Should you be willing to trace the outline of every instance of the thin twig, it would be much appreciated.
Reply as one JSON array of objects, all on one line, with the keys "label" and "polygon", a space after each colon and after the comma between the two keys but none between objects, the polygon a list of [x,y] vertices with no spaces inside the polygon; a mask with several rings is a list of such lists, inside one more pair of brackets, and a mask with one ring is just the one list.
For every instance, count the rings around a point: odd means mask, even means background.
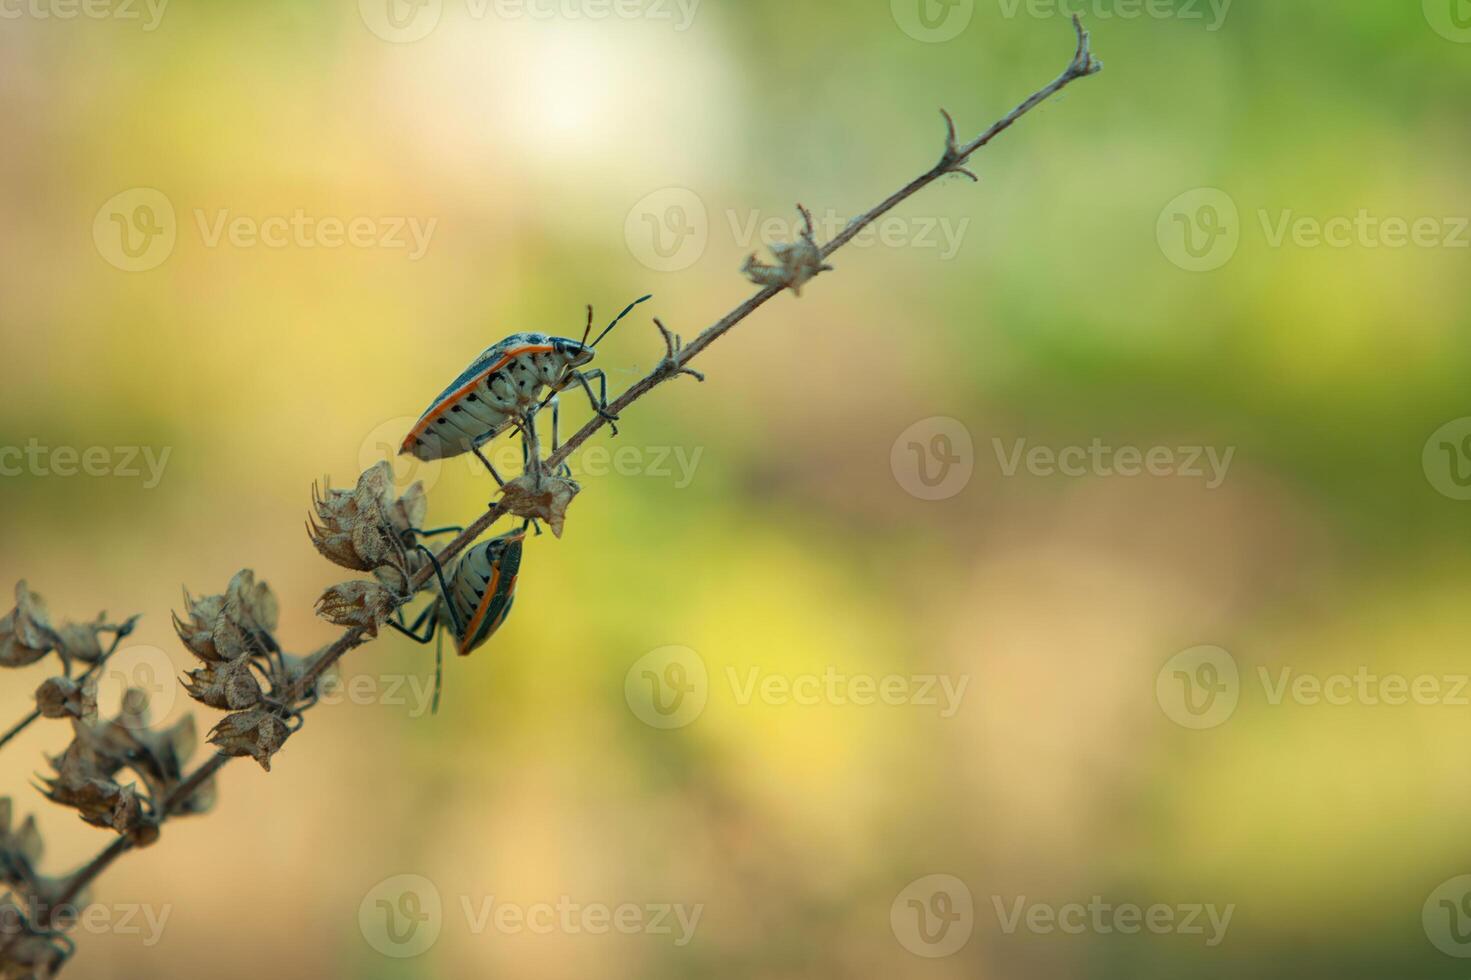
[{"label": "thin twig", "polygon": [[[956,172],[975,178],[964,166],[972,155],[1030,111],[1075,80],[1097,73],[1103,66],[1092,56],[1089,36],[1077,15],[1073,17],[1078,47],[1070,65],[1056,80],[1039,90],[970,143],[956,145],[953,121],[947,112],[947,145],[939,163],[847,225],[837,236],[821,248],[821,258],[827,258],[900,203],[943,176]],[[704,376],[684,366],[718,339],[788,287],[774,284],[759,290],[682,347],[662,323],[655,321],[666,343],[666,356],[646,375],[607,406],[607,414],[597,414],[542,463],[545,472],[554,472],[568,457],[609,422],[608,415],[617,416],[657,386],[680,375],[689,374],[702,381]],[[293,685],[286,702],[293,704],[305,698],[326,671],[347,653],[376,636],[364,627],[351,627],[312,659]],[[133,847],[131,837],[120,837],[74,874],[58,905],[74,901],[81,891],[115,860]],[[188,776],[170,796],[155,819],[161,821],[176,811],[234,756],[220,751]],[[498,501],[438,553],[439,564],[446,565],[507,513],[505,504]],[[426,566],[413,577],[404,602],[410,601],[428,581],[432,570]]]}]

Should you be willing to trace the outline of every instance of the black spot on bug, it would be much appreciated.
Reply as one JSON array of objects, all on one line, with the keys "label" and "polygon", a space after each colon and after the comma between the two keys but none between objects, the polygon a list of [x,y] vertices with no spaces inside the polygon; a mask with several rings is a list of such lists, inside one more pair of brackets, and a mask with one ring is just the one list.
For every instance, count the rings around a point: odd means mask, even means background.
[{"label": "black spot on bug", "polygon": [[451,412],[463,412],[463,407],[456,405],[451,408]]},{"label": "black spot on bug", "polygon": [[478,401],[478,396],[472,392],[467,397],[467,401],[472,402]]}]

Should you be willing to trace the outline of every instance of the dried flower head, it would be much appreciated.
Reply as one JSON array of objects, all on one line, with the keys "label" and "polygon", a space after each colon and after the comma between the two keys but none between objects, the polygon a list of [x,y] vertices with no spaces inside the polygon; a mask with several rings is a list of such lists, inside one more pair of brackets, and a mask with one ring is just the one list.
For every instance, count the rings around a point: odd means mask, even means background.
[{"label": "dried flower head", "polygon": [[263,692],[249,656],[242,656],[232,660],[207,662],[203,667],[187,672],[183,684],[190,697],[211,707],[224,710],[239,710],[251,707],[261,701]]},{"label": "dried flower head", "polygon": [[[141,690],[131,689],[124,694],[122,710],[116,718],[103,723],[80,719],[73,720],[73,740],[62,754],[49,760],[55,775],[43,778],[42,790],[53,802],[76,809],[84,821],[128,835],[135,845],[145,846],[157,838],[157,824],[167,801],[184,781],[184,766],[196,748],[197,738],[192,718],[186,718],[170,728],[156,732],[147,730],[147,695]],[[204,813],[212,799],[213,787],[202,787],[174,809],[180,813]],[[118,778],[126,769],[141,778],[144,789]]]},{"label": "dried flower head", "polygon": [[278,648],[272,635],[278,622],[278,602],[266,582],[256,582],[252,570],[244,569],[233,577],[225,594],[195,599],[185,591],[186,619],[174,614],[174,625],[182,641],[197,657],[208,662],[233,660],[243,656],[265,655]]},{"label": "dried flower head", "polygon": [[777,261],[777,265],[769,265],[758,260],[755,253],[751,254],[742,267],[742,272],[750,280],[758,285],[790,288],[800,297],[803,285],[824,271],[831,271],[833,267],[824,263],[820,249],[816,243],[811,213],[799,204],[798,209],[804,219],[804,228],[797,241],[771,245],[771,252]]},{"label": "dried flower head", "polygon": [[271,758],[284,744],[291,732],[283,720],[270,711],[260,707],[228,715],[218,723],[207,739],[231,756],[251,756],[268,772]]},{"label": "dried flower head", "polygon": [[554,475],[528,473],[502,486],[502,500],[508,512],[522,518],[544,520],[556,537],[560,537],[564,526],[567,508],[572,500],[581,490],[580,485],[569,479]]},{"label": "dried flower head", "polygon": [[321,554],[340,566],[359,571],[369,571],[385,566],[402,565],[405,547],[414,544],[412,529],[420,527],[427,513],[427,498],[422,484],[416,482],[402,496],[394,499],[392,466],[386,461],[381,461],[362,473],[355,488],[351,491],[313,485],[314,514],[308,522],[309,536]]},{"label": "dried flower head", "polygon": [[324,592],[317,602],[317,613],[328,621],[341,626],[364,628],[369,636],[376,636],[379,629],[394,611],[397,601],[395,595],[378,582],[355,580],[336,585]]},{"label": "dried flower head", "polygon": [[15,587],[16,607],[0,621],[0,666],[9,667],[25,666],[37,661],[56,646],[58,639],[43,599],[29,589],[23,579]]},{"label": "dried flower head", "polygon": [[43,717],[52,718],[70,717],[88,721],[95,721],[97,716],[97,688],[95,676],[78,679],[65,677],[53,677],[42,683],[36,690],[35,697],[37,708]]}]

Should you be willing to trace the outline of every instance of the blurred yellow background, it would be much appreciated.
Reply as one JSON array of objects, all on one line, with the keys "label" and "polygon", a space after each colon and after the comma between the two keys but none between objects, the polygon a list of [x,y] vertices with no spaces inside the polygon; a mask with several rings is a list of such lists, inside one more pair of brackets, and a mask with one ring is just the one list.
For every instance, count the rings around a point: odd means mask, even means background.
[{"label": "blurred yellow background", "polygon": [[[126,856],[97,883],[98,902],[168,914],[162,932],[84,931],[66,976],[85,978],[818,977],[1014,978],[1461,975],[1471,790],[1467,769],[1466,458],[1471,20],[1463,0],[1319,5],[1090,1],[1081,8],[1107,70],[1049,102],[975,158],[978,186],[954,176],[925,191],[797,298],[780,296],[696,362],[710,377],[661,387],[573,462],[583,486],[563,537],[528,540],[515,614],[487,647],[447,665],[441,714],[423,711],[433,652],[391,635],[348,656],[337,703],[315,709],[266,774],[246,760],[225,769],[214,814],[170,823],[157,846]],[[745,255],[791,236],[797,200],[815,210],[822,238],[935,162],[944,106],[975,134],[1062,69],[1074,43],[1061,6],[1030,0],[780,3],[770,0],[195,2],[0,3],[0,325],[5,363],[0,415],[0,454],[0,587],[24,577],[60,617],[142,613],[134,662],[194,666],[168,624],[182,585],[209,594],[249,566],[282,598],[281,641],[303,654],[336,636],[311,605],[343,573],[316,555],[302,527],[314,478],[349,486],[481,349],[517,329],[579,337],[588,302],[602,323],[636,295],[655,293],[598,351],[618,391],[663,353],[652,315],[689,338],[750,293],[737,271]],[[69,733],[43,721],[0,752],[0,787],[41,820],[52,873],[81,862],[109,841],[27,785]],[[430,485],[431,523],[466,523],[482,511],[493,484],[464,459],[397,469]],[[543,930],[480,914],[490,906],[637,907],[637,928],[602,930],[575,916]],[[372,922],[403,896],[402,874],[439,898],[412,957]],[[672,719],[642,699],[677,660],[696,701]],[[6,674],[0,725],[22,716],[51,661]],[[157,718],[217,720],[162,681]],[[106,474],[65,476],[64,449],[107,448]],[[1171,927],[1125,932],[1118,907],[1168,908]],[[1387,676],[1429,692],[1394,705]],[[567,430],[588,416],[576,395],[565,399]],[[1133,477],[1124,446],[1156,462]]]}]

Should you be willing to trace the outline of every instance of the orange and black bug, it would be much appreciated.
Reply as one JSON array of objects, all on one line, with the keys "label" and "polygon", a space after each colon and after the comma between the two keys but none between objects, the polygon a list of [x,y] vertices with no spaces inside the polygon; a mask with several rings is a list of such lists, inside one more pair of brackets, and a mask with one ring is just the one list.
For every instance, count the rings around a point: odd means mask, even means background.
[{"label": "orange and black bug", "polygon": [[[474,545],[463,555],[448,579],[433,552],[421,545],[417,546],[432,563],[441,591],[441,596],[423,610],[411,626],[404,624],[400,616],[386,624],[417,642],[426,645],[439,634],[440,626],[449,629],[455,639],[458,653],[463,657],[484,644],[504,623],[514,602],[526,527]],[[434,708],[437,712],[442,666],[441,653],[437,653]],[[441,528],[424,534],[455,531],[459,528]]]},{"label": "orange and black bug", "polygon": [[[652,297],[646,295],[630,304],[593,342],[586,343],[592,327],[592,312],[589,306],[587,326],[581,341],[535,333],[517,333],[488,348],[434,400],[410,431],[399,451],[429,462],[474,451],[498,482],[503,482],[487,458],[481,452],[479,447],[510,427],[527,427],[542,404],[553,403],[553,449],[557,447],[558,408],[552,396],[539,403],[544,387],[553,394],[579,384],[587,394],[595,412],[612,422],[617,418],[607,411],[607,377],[601,369],[582,370],[594,358],[594,348],[634,307]],[[598,394],[593,393],[593,381],[598,383]]]}]

